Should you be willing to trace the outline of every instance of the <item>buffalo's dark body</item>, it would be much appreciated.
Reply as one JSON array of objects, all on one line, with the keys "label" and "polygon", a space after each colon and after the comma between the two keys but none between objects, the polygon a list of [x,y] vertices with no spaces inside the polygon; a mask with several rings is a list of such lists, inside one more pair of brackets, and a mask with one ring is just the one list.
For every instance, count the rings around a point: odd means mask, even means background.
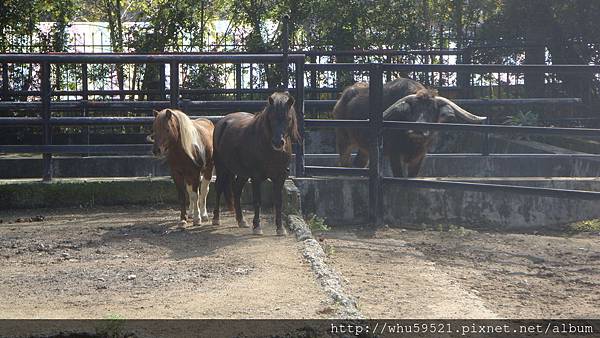
[{"label": "buffalo's dark body", "polygon": [[[399,78],[384,84],[383,89],[383,99],[384,119],[390,121],[435,122],[444,122],[453,117],[455,109],[449,104],[447,99],[439,97],[435,91],[429,90],[417,81],[405,78]],[[384,135],[384,154],[389,160],[394,176],[414,177],[418,175],[423,160],[436,134],[425,131],[399,130],[385,130]],[[355,148],[359,151],[354,164],[359,167],[365,167],[368,161],[370,130],[366,129],[336,128],[336,143],[340,158],[340,166],[351,166],[351,153]],[[367,83],[359,82],[345,89],[333,110],[333,116],[337,119],[368,119],[370,114],[369,87]]]}]

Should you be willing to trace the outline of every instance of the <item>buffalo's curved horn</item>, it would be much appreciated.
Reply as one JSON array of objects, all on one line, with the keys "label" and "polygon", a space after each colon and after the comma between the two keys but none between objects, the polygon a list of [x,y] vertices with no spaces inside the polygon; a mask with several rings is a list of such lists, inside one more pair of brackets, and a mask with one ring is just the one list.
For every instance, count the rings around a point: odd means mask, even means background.
[{"label": "buffalo's curved horn", "polygon": [[457,104],[446,98],[441,96],[436,96],[436,100],[437,99],[447,104],[452,107],[459,116],[466,120],[470,122],[476,123],[480,123],[488,118],[486,117],[478,116],[473,114],[458,106]]},{"label": "buffalo's curved horn", "polygon": [[400,99],[393,104],[383,112],[383,118],[386,119],[390,118],[393,113],[396,112],[400,111],[404,111],[408,109],[408,104],[406,104],[407,99],[416,98],[418,94],[410,94]]}]

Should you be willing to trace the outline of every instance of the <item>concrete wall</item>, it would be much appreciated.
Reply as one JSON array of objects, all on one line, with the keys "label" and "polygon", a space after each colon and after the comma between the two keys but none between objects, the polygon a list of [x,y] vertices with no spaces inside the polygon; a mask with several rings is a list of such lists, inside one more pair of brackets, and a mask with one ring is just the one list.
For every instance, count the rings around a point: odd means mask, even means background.
[{"label": "concrete wall", "polygon": [[[455,224],[478,228],[513,229],[536,229],[553,227],[572,222],[600,217],[598,202],[590,201],[561,199],[500,192],[487,193],[453,190],[408,189],[396,184],[385,184],[384,189],[384,219],[387,224],[395,226],[405,226],[423,224]],[[303,213],[308,214],[316,214],[327,219],[328,223],[333,225],[364,224],[368,222],[368,180],[361,178],[302,178],[293,180],[301,191]],[[576,189],[600,191],[600,180],[595,178],[583,179],[539,179],[475,180],[479,182]]]},{"label": "concrete wall", "polygon": [[[515,177],[519,176],[528,177],[576,176],[595,177],[600,174],[600,156],[596,158],[574,155],[562,158],[553,158],[543,155],[500,155],[482,156],[478,155],[430,154],[425,159],[421,173],[422,177]],[[53,159],[54,177],[144,177],[169,176],[169,170],[164,163],[149,156],[97,156],[77,158],[61,157]],[[0,179],[17,178],[40,178],[42,174],[42,160],[38,158],[2,158],[0,162]],[[336,154],[306,154],[306,165],[335,166],[338,158]],[[384,170],[387,176],[392,174],[387,162]],[[295,168],[292,162],[291,173],[295,175]]]},{"label": "concrete wall", "polygon": [[[169,204],[178,209],[177,195],[175,186],[171,179],[166,177],[158,178],[99,178],[57,179],[50,183],[45,183],[38,180],[25,179],[21,180],[0,180],[0,210],[28,208],[69,207],[91,207],[99,205],[154,204]],[[271,185],[268,180],[262,186],[261,190],[263,205],[269,208],[272,204],[272,196]],[[252,204],[252,185],[248,182],[242,196],[242,204]],[[207,204],[212,207],[215,200],[215,194],[214,184],[211,184]],[[224,201],[220,206],[225,207]]]}]

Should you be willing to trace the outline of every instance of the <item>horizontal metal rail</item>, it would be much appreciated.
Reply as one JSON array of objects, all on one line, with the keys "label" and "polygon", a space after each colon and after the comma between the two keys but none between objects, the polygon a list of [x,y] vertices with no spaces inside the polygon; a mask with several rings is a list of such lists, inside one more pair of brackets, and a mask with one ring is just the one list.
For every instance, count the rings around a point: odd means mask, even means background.
[{"label": "horizontal metal rail", "polygon": [[[383,129],[399,129],[447,131],[455,131],[508,134],[565,135],[577,137],[600,137],[600,129],[578,128],[533,127],[527,126],[489,125],[469,124],[445,123],[428,123],[412,122],[390,121],[383,121]],[[368,120],[337,120],[315,119],[306,119],[305,122],[306,127],[323,128],[369,128]]]},{"label": "horizontal metal rail", "polygon": [[362,176],[366,177],[369,176],[369,169],[365,168],[358,168],[336,167],[312,166],[305,166],[305,171],[307,175],[322,176],[333,176],[337,175],[352,176]]},{"label": "horizontal metal rail", "polygon": [[[75,64],[79,63],[94,64],[122,64],[145,63],[165,63],[176,62],[184,64],[187,63],[281,63],[285,58],[283,54],[185,54],[88,54],[80,53],[76,54],[64,53],[53,53],[51,54],[0,54],[0,63],[37,63],[48,62],[54,64]],[[291,62],[304,60],[305,56],[300,54],[288,54],[287,56]]]},{"label": "horizontal metal rail", "polygon": [[294,53],[304,54],[308,56],[397,56],[420,55],[439,55],[443,56],[448,55],[462,55],[463,50],[454,49],[410,50],[378,49],[380,50],[342,50],[336,51],[314,50],[298,50]]},{"label": "horizontal metal rail", "polygon": [[427,123],[411,122],[389,121],[384,121],[383,124],[384,129],[401,129],[451,131],[482,132],[503,134],[542,135],[567,135],[577,137],[600,137],[600,129],[580,128],[566,128],[544,127],[520,126],[494,125],[466,124],[442,123]]},{"label": "horizontal metal rail", "polygon": [[[523,98],[521,99],[452,99],[453,102],[460,105],[469,106],[511,106],[534,105],[568,105],[579,104],[584,101],[580,98]],[[305,104],[307,108],[326,109],[332,109],[338,100],[305,100]]]},{"label": "horizontal metal rail", "polygon": [[[102,125],[148,125],[153,123],[155,117],[55,117],[48,120],[47,124],[54,126],[70,126],[77,125],[81,126]],[[43,118],[24,117],[12,118],[0,117],[0,126],[34,126],[43,125],[46,123]],[[204,118],[214,122],[219,120],[224,116],[189,116],[193,119]]]},{"label": "horizontal metal rail", "polygon": [[384,177],[382,182],[392,184],[399,184],[406,187],[432,189],[455,190],[485,192],[500,192],[524,194],[531,195],[558,198],[567,198],[589,200],[600,200],[600,192],[593,191],[561,189],[522,186],[482,183],[462,182],[458,181],[438,180],[411,178],[400,178]]},{"label": "horizontal metal rail", "polygon": [[[90,110],[122,110],[145,109],[149,110],[154,109],[175,108],[170,101],[93,101],[80,100],[76,101],[51,102],[50,106],[50,111],[78,111],[84,107]],[[229,101],[200,101],[182,100],[178,103],[182,108],[197,109],[208,109],[213,110],[222,109],[252,109],[259,110],[265,107],[267,100],[251,100]],[[13,110],[40,110],[43,102],[37,101],[35,102],[0,102],[0,111]]]},{"label": "horizontal metal rail", "polygon": [[[481,73],[600,73],[600,65],[508,65],[486,64],[454,64],[450,65],[442,64],[387,64],[381,63],[382,71],[425,72],[447,72],[451,73],[458,72]],[[370,64],[339,63],[331,64],[317,64],[311,63],[305,65],[305,70],[324,71],[369,71]]]},{"label": "horizontal metal rail", "polygon": [[337,120],[315,119],[305,119],[305,127],[322,128],[331,128],[335,127],[348,128],[370,128],[370,125],[368,124],[369,120]]},{"label": "horizontal metal rail", "polygon": [[412,71],[421,72],[459,72],[482,73],[600,73],[600,66],[594,65],[509,65],[487,64],[457,64],[453,65],[431,64],[382,64],[383,71],[404,71],[408,72]]},{"label": "horizontal metal rail", "polygon": [[9,153],[55,153],[68,154],[91,153],[150,153],[153,145],[147,144],[107,144],[95,145],[91,145],[0,145],[0,152]]}]

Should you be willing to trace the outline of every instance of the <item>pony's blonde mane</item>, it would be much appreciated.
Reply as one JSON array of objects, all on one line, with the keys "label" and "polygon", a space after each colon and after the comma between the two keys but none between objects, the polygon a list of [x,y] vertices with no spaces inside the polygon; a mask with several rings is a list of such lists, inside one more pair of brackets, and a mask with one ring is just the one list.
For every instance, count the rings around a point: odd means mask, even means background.
[{"label": "pony's blonde mane", "polygon": [[191,119],[182,111],[174,109],[167,109],[170,110],[177,123],[180,135],[179,136],[180,144],[185,154],[195,163],[200,166],[201,166],[205,163],[204,158],[205,151],[204,146],[200,140],[200,136]]}]

